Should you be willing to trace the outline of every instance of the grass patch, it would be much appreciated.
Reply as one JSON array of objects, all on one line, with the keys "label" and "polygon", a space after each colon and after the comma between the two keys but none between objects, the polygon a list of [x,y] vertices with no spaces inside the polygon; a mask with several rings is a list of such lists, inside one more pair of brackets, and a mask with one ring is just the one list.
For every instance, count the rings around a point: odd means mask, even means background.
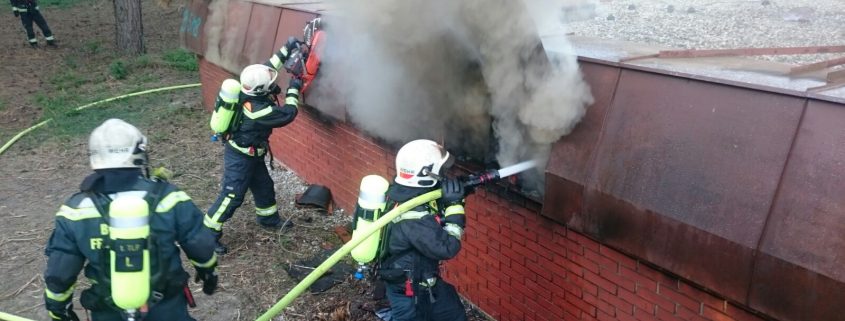
[{"label": "grass patch", "polygon": [[148,54],[144,54],[142,55],[137,57],[133,59],[132,63],[132,67],[135,68],[145,68],[150,67],[155,65],[154,57]]},{"label": "grass patch", "polygon": [[67,90],[77,88],[88,81],[84,78],[78,73],[72,69],[66,69],[50,78],[49,81],[56,89],[61,90]]},{"label": "grass patch", "polygon": [[[181,49],[174,49],[132,57],[122,57],[108,51],[100,40],[92,40],[84,44],[78,52],[63,57],[63,66],[44,83],[45,89],[30,97],[31,104],[41,108],[41,117],[38,121],[52,119],[49,125],[34,132],[25,139],[29,144],[36,145],[49,141],[65,141],[88,136],[91,130],[108,118],[118,117],[138,126],[160,127],[174,119],[184,119],[184,112],[197,114],[197,110],[185,111],[186,102],[199,95],[196,89],[156,93],[123,99],[91,107],[81,111],[74,111],[80,106],[113,97],[170,85],[177,85],[196,81],[198,67],[196,57],[191,53]],[[103,64],[94,61],[105,61],[111,63]]]},{"label": "grass patch", "polygon": [[102,43],[98,40],[93,40],[85,43],[82,47],[83,51],[88,54],[91,55],[99,53],[102,47]]},{"label": "grass patch", "polygon": [[163,57],[162,57],[166,64],[168,66],[175,69],[185,71],[198,71],[198,62],[195,54],[181,48],[173,50],[164,53]]},{"label": "grass patch", "polygon": [[63,139],[78,136],[87,136],[97,126],[109,118],[120,118],[137,126],[154,127],[163,122],[172,122],[179,119],[184,119],[188,115],[198,111],[187,108],[175,108],[171,106],[171,93],[165,92],[141,96],[131,97],[94,106],[80,111],[73,110],[84,104],[108,98],[115,95],[96,97],[88,96],[86,101],[80,101],[69,94],[64,94],[52,96],[40,95],[36,97],[36,101],[44,107],[44,119],[52,118],[49,129],[41,132],[36,137],[41,136],[36,140],[47,139]]},{"label": "grass patch", "polygon": [[129,74],[129,70],[126,64],[123,60],[113,60],[109,67],[109,72],[112,77],[119,80],[125,79]]},{"label": "grass patch", "polygon": [[64,63],[66,67],[73,69],[77,68],[79,65],[78,60],[75,56],[68,55],[63,58]]}]

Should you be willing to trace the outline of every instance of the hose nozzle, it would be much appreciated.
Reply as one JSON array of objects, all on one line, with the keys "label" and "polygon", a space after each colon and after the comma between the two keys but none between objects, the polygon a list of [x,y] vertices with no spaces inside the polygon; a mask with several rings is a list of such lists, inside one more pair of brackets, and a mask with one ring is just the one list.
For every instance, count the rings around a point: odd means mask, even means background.
[{"label": "hose nozzle", "polygon": [[466,177],[463,181],[464,187],[468,192],[472,192],[477,186],[497,180],[500,178],[498,170],[492,169],[494,170],[489,170],[478,173],[471,174]]},{"label": "hose nozzle", "polygon": [[499,169],[498,170],[494,169],[488,170],[478,173],[471,174],[462,179],[464,183],[464,187],[467,191],[467,193],[472,193],[477,186],[491,182],[528,170],[537,166],[535,161],[526,161]]}]

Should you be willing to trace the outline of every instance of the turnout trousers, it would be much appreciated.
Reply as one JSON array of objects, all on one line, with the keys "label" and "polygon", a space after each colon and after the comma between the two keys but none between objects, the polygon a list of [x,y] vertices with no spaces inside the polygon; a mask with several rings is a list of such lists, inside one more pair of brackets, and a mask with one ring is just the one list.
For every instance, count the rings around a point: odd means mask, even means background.
[{"label": "turnout trousers", "polygon": [[466,321],[467,317],[464,307],[454,287],[442,279],[438,279],[436,284],[430,288],[417,284],[413,285],[414,296],[405,296],[405,283],[385,283],[386,287],[386,294],[390,304],[393,321]]},{"label": "turnout trousers", "polygon": [[242,203],[247,190],[252,192],[256,208],[257,222],[262,225],[272,227],[281,224],[277,208],[274,184],[269,174],[264,161],[264,156],[253,156],[245,155],[226,144],[224,154],[224,172],[222,182],[222,190],[217,199],[208,211],[203,223],[219,235],[222,231],[222,225],[233,216],[234,212]]},{"label": "turnout trousers", "polygon": [[54,39],[51,31],[46,21],[42,15],[39,10],[34,9],[30,9],[26,12],[20,13],[21,22],[26,32],[29,43],[32,44],[37,43],[37,40],[33,26],[33,22],[38,25],[42,32],[46,40],[51,41]]}]

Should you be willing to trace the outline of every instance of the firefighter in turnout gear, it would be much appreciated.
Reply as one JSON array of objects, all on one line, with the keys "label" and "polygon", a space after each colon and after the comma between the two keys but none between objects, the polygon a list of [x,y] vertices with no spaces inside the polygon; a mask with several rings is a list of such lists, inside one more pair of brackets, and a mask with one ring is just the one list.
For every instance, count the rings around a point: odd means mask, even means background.
[{"label": "firefighter in turnout gear", "polygon": [[203,293],[212,294],[217,287],[217,257],[214,251],[214,235],[202,225],[203,212],[196,207],[187,194],[161,179],[147,177],[146,139],[137,128],[121,120],[109,119],[93,131],[89,140],[90,163],[95,172],[84,179],[79,192],[70,197],[60,208],[55,219],[55,228],[48,242],[45,253],[48,257],[44,278],[46,285],[44,297],[47,311],[52,320],[79,320],[73,309],[72,301],[78,274],[84,268],[84,274],[93,286],[81,292],[79,303],[90,313],[93,321],[147,320],[189,321],[194,320],[188,313],[186,305],[194,303],[187,282],[189,275],[182,267],[179,249],[185,252],[196,270],[195,281],[201,281]]},{"label": "firefighter in turnout gear", "polygon": [[34,47],[38,47],[38,42],[33,27],[33,22],[38,25],[48,45],[53,47],[55,44],[55,39],[46,21],[40,12],[40,9],[35,0],[10,0],[13,13],[16,17],[20,17],[23,26],[27,35],[29,44]]},{"label": "firefighter in turnout gear", "polygon": [[[237,82],[230,80],[225,81],[217,104],[227,104],[238,111],[222,136],[224,147],[224,171],[222,181],[222,190],[217,199],[209,209],[203,223],[215,233],[217,241],[217,254],[226,254],[227,248],[221,241],[223,224],[232,217],[236,209],[242,204],[247,190],[252,192],[256,208],[257,222],[262,226],[268,228],[279,228],[286,224],[282,221],[278,212],[273,181],[268,172],[264,159],[269,152],[269,138],[274,128],[282,127],[292,122],[298,113],[299,95],[302,84],[300,79],[292,77],[285,93],[284,101],[277,101],[276,95],[282,92],[275,82],[279,70],[295,47],[301,43],[292,37],[267,63],[247,66],[240,74],[240,93],[231,93],[231,87],[237,88]],[[219,127],[214,124],[216,115],[212,115],[212,128]]]},{"label": "firefighter in turnout gear", "polygon": [[381,246],[376,274],[386,285],[386,296],[390,302],[393,321],[466,321],[465,309],[454,287],[439,277],[439,262],[455,257],[461,249],[461,238],[465,227],[464,198],[466,194],[462,182],[455,179],[445,179],[443,174],[453,161],[450,155],[441,145],[429,140],[415,140],[403,146],[397,153],[396,162],[397,175],[387,191],[387,210],[413,198],[436,189],[441,189],[443,194],[437,201],[417,207],[401,215],[387,225]]}]

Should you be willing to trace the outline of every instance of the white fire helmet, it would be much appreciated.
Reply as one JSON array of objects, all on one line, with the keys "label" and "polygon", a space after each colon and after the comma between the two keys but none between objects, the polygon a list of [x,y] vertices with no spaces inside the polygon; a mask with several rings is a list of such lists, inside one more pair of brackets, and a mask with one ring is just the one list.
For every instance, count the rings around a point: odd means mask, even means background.
[{"label": "white fire helmet", "polygon": [[240,82],[242,86],[241,91],[245,94],[252,96],[262,95],[268,93],[272,85],[275,81],[279,73],[274,69],[268,66],[261,64],[253,64],[244,68],[240,76]]},{"label": "white fire helmet", "polygon": [[134,126],[122,120],[113,118],[108,120],[93,130],[89,139],[89,156],[92,169],[123,168],[144,168],[147,164],[147,157],[146,153],[147,143],[147,138]]},{"label": "white fire helmet", "polygon": [[396,166],[397,174],[395,178],[395,182],[402,185],[412,187],[429,187],[435,185],[443,174],[444,171],[452,165],[453,160],[449,152],[434,141],[421,139],[410,142],[404,145],[398,152],[396,158]]}]

